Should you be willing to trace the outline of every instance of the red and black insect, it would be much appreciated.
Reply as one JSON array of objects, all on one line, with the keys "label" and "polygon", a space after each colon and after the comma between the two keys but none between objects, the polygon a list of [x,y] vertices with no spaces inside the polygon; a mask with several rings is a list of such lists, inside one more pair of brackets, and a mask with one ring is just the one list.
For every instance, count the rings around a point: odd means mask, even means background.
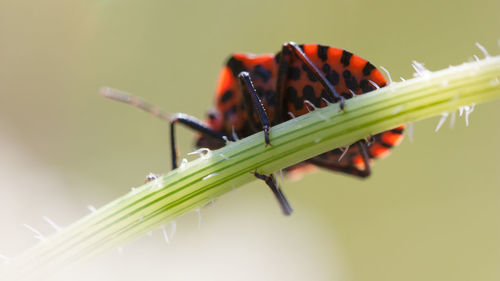
[{"label": "red and black insect", "polygon": [[[173,170],[177,167],[177,159],[174,124],[180,123],[200,133],[196,146],[212,149],[223,147],[228,139],[234,141],[263,130],[266,146],[271,144],[269,131],[272,126],[309,112],[307,103],[319,107],[324,107],[331,103],[339,103],[342,111],[345,100],[368,92],[380,87],[385,87],[387,83],[383,75],[370,62],[345,50],[316,44],[298,45],[292,42],[284,43],[281,51],[276,54],[257,55],[238,53],[232,55],[220,73],[216,91],[216,105],[204,122],[182,113],[169,116],[139,100],[120,94],[106,92],[105,96],[135,105],[169,121],[171,133],[172,165]],[[404,125],[403,125],[394,129],[375,135],[369,140],[360,140],[344,149],[337,148],[287,168],[285,172],[294,172],[312,166],[345,173],[360,177],[367,177],[371,172],[370,166],[372,159],[381,158],[387,155],[390,149],[401,142]],[[273,175],[265,175],[255,172],[254,175],[265,182],[271,189],[278,200],[283,211],[288,216],[293,210],[277,184]]]}]

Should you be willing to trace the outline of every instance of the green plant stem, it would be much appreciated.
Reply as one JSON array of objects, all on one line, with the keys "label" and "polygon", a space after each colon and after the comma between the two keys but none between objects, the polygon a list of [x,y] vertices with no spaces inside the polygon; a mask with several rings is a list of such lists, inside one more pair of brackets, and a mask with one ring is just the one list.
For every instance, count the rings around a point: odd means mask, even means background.
[{"label": "green plant stem", "polygon": [[386,87],[346,101],[344,112],[340,111],[338,104],[330,105],[273,127],[270,134],[272,146],[265,147],[262,132],[256,134],[212,152],[130,192],[69,226],[12,261],[10,267],[21,271],[25,276],[45,270],[58,269],[63,265],[85,260],[105,251],[119,246],[157,228],[180,215],[204,205],[220,195],[255,179],[251,172],[256,170],[264,174],[269,174],[334,148],[344,146],[374,134],[411,122],[457,110],[462,106],[485,102],[500,97],[500,57],[491,57],[486,59],[435,72],[425,72],[418,77],[404,82],[394,83]]}]

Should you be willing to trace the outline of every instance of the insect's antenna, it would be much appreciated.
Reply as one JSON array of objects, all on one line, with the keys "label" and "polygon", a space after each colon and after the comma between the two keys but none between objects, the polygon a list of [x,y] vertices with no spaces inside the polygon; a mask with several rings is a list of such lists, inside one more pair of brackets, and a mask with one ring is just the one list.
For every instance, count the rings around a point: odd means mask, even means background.
[{"label": "insect's antenna", "polygon": [[129,93],[116,89],[108,87],[102,87],[99,91],[100,95],[109,99],[125,103],[131,105],[162,119],[169,122],[171,118],[171,114],[155,106],[151,105],[142,99]]}]

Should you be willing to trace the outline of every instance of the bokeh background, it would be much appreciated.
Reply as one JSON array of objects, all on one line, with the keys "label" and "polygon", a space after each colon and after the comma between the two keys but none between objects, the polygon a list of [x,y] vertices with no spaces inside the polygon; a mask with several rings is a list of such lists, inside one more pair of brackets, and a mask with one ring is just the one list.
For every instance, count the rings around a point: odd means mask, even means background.
[{"label": "bokeh background", "polygon": [[[55,231],[41,218],[45,215],[63,227],[88,213],[87,205],[99,207],[142,183],[149,172],[161,173],[169,169],[168,129],[165,123],[130,107],[103,99],[97,95],[99,86],[108,85],[137,94],[171,112],[185,112],[201,118],[212,104],[218,71],[229,54],[238,51],[261,53],[277,52],[283,42],[320,43],[347,49],[389,69],[394,79],[412,77],[411,60],[417,60],[433,71],[466,61],[475,54],[483,56],[473,43],[480,42],[493,54],[499,54],[500,22],[500,2],[496,0],[397,1],[327,0],[289,1],[210,1],[110,0],[62,1],[0,0],[0,256],[12,257],[37,243],[25,223],[47,235]],[[373,176],[366,181],[321,171],[295,182],[284,180],[284,190],[296,211],[291,217],[283,217],[272,195],[261,182],[253,182],[217,200],[214,206],[203,208],[201,226],[195,212],[177,219],[177,231],[168,245],[159,230],[81,267],[58,274],[54,280],[478,280],[500,280],[500,125],[499,101],[478,106],[470,118],[471,126],[465,127],[463,118],[458,119],[453,130],[445,125],[438,133],[433,132],[439,118],[414,123],[414,140],[410,143],[407,138],[387,159],[376,162]],[[183,154],[192,150],[193,134],[187,130],[178,129]]]}]

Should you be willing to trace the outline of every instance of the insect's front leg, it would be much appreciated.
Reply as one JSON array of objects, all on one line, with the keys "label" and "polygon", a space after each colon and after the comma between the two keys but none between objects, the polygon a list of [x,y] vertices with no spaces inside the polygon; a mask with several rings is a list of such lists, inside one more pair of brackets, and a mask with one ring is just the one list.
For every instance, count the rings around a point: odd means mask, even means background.
[{"label": "insect's front leg", "polygon": [[199,120],[193,117],[183,113],[177,113],[172,116],[170,120],[170,138],[171,142],[172,164],[172,169],[177,169],[177,150],[175,138],[175,124],[180,123],[185,125],[191,129],[200,133],[206,135],[213,137],[222,141],[224,141],[224,135],[219,132],[214,130]]}]

